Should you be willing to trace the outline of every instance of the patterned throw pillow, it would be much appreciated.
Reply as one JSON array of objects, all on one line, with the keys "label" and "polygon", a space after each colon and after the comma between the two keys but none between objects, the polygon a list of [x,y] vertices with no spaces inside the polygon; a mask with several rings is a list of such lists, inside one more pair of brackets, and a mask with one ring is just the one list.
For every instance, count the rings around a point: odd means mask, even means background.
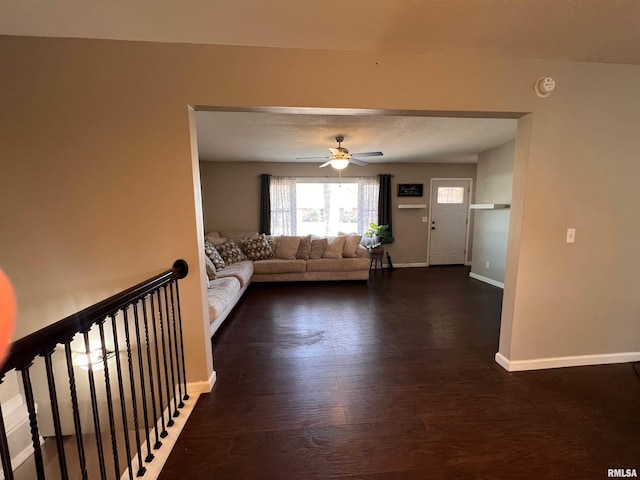
[{"label": "patterned throw pillow", "polygon": [[308,235],[301,238],[300,244],[295,258],[299,259],[308,260],[310,255],[311,247],[311,235]]},{"label": "patterned throw pillow", "polygon": [[206,256],[210,258],[214,265],[216,269],[221,269],[226,266],[225,262],[215,247],[209,241],[205,241],[205,252]]},{"label": "patterned throw pillow", "polygon": [[228,240],[228,241],[215,247],[218,252],[224,261],[226,265],[242,261],[247,260],[247,256],[243,253],[239,246],[232,240]]},{"label": "patterned throw pillow", "polygon": [[328,243],[326,238],[313,238],[311,242],[311,246],[309,258],[312,259],[320,259],[323,255]]},{"label": "patterned throw pillow", "polygon": [[261,260],[274,257],[274,255],[269,242],[264,234],[245,240],[242,246],[242,250],[250,260]]}]

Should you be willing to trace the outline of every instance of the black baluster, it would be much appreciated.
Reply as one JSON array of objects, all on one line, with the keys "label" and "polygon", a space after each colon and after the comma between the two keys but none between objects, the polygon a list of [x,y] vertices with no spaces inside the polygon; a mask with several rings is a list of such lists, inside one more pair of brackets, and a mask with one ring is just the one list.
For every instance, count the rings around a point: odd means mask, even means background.
[{"label": "black baluster", "polygon": [[183,399],[188,401],[189,397],[187,390],[186,371],[185,367],[184,346],[184,341],[182,325],[181,314],[181,310],[179,292],[179,282],[177,281],[175,282],[176,294],[176,300],[177,308],[178,316],[177,314],[180,337],[180,345],[182,366],[182,370],[184,382],[184,395]]},{"label": "black baluster", "polygon": [[86,480],[88,476],[81,426],[79,412],[74,370],[72,359],[72,354],[70,345],[71,339],[65,344],[65,350],[68,374],[72,407],[78,455],[82,479]]},{"label": "black baluster", "polygon": [[167,341],[169,348],[169,370],[171,382],[171,389],[174,406],[173,417],[177,417],[181,414],[178,409],[175,388],[174,372],[173,368],[174,364],[173,359],[173,351],[171,331],[171,327],[169,309],[169,305],[166,286],[163,286],[164,295],[165,299],[165,311],[167,322]]},{"label": "black baluster", "polygon": [[[137,347],[138,361],[138,365],[140,376],[140,389],[141,387],[143,417],[145,428],[145,435],[147,447],[147,455],[145,458],[145,462],[150,462],[154,459],[154,455],[151,452],[151,444],[149,432],[150,428],[148,418],[148,409],[146,395],[146,391],[144,369],[142,356],[142,352],[138,312],[138,306],[139,302],[133,305],[135,331]],[[144,300],[142,300],[143,306],[144,304]]]},{"label": "black baluster", "polygon": [[[107,400],[110,433],[111,437],[111,443],[115,472],[115,478],[120,478],[120,471],[116,435],[113,404],[108,361],[108,357],[104,331],[104,323],[106,319],[102,319],[98,324],[103,355],[103,366],[105,381],[105,389]],[[113,322],[113,313],[111,316]]]},{"label": "black baluster", "polygon": [[43,458],[40,446],[40,437],[38,429],[35,405],[35,401],[29,371],[29,367],[33,364],[29,363],[29,364],[19,369],[21,373],[25,398],[29,419],[32,439],[32,443],[34,450],[34,458],[37,477],[39,480],[45,478]]},{"label": "black baluster", "polygon": [[[6,432],[1,404],[0,401],[0,459],[2,464],[4,475],[5,480],[13,480],[13,473],[10,454],[8,447],[8,441],[6,436]],[[4,380],[4,375],[0,379],[0,385]]]},{"label": "black baluster", "polygon": [[146,470],[142,463],[142,455],[139,434],[139,430],[135,382],[133,370],[130,337],[129,331],[127,309],[123,310],[124,318],[125,336],[127,353],[129,377],[131,389],[133,413],[133,417],[135,433],[136,447],[139,465],[137,476],[143,476]]},{"label": "black baluster", "polygon": [[93,366],[91,356],[91,351],[89,339],[89,333],[86,329],[83,333],[85,348],[85,353],[87,357],[87,373],[89,381],[90,395],[93,421],[95,433],[97,452],[101,479],[106,479],[106,472],[104,458],[104,453],[101,435],[101,430],[95,384],[95,379],[93,371]]},{"label": "black baluster", "polygon": [[164,371],[167,400],[168,417],[167,426],[170,427],[174,425],[174,420],[173,420],[170,389],[169,370],[167,363],[167,353],[165,343],[165,333],[163,318],[162,299],[161,301],[160,291],[158,291],[158,307],[160,331],[162,346]]},{"label": "black baluster", "polygon": [[[158,338],[156,323],[154,300],[154,292],[152,292],[150,298],[150,308],[152,316],[152,322],[155,354],[157,379],[158,385],[158,393],[160,417],[162,430],[160,434],[160,438],[164,438],[168,435],[165,424],[162,387],[161,376],[161,370],[159,361]],[[160,301],[158,297],[158,302]]]},{"label": "black baluster", "polygon": [[129,479],[133,480],[133,469],[128,431],[128,422],[126,410],[125,393],[123,384],[122,369],[120,355],[117,329],[115,315],[114,313],[111,318],[116,363],[116,367],[120,397],[120,404],[122,416],[125,447],[125,452],[127,460],[127,470],[129,473]]},{"label": "black baluster", "polygon": [[178,396],[179,402],[178,407],[182,408],[184,407],[182,391],[181,378],[181,374],[179,357],[178,340],[176,321],[175,307],[174,298],[174,292],[173,287],[174,281],[169,284],[170,291],[171,303],[171,317],[172,321],[174,346],[176,355],[176,374],[178,389]]},{"label": "black baluster", "polygon": [[52,349],[44,355],[44,359],[46,370],[53,421],[60,473],[62,479],[68,478],[67,466],[62,433],[59,409],[52,361],[51,357],[55,350],[53,346]]},{"label": "black baluster", "polygon": [[[160,441],[158,431],[158,419],[156,405],[154,380],[153,377],[152,356],[151,352],[149,334],[147,309],[146,308],[146,298],[142,302],[144,331],[145,337],[145,343],[149,376],[150,393],[151,397],[152,411],[154,425],[155,443],[153,447],[155,449],[159,449],[162,444]],[[150,301],[151,297],[149,297]]]}]

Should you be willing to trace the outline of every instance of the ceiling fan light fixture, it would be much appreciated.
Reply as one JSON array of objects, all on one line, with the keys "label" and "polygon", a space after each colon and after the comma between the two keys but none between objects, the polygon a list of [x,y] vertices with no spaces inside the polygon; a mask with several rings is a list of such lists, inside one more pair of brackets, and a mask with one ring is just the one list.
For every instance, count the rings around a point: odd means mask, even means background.
[{"label": "ceiling fan light fixture", "polygon": [[349,163],[349,159],[334,159],[329,162],[334,169],[341,170],[347,167]]}]

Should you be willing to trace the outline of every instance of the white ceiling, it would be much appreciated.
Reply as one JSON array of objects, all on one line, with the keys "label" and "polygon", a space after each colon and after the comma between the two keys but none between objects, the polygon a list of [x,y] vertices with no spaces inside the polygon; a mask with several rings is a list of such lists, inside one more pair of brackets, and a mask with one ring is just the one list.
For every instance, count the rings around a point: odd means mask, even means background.
[{"label": "white ceiling", "polygon": [[[502,144],[514,138],[516,133],[516,119],[477,119],[365,114],[341,110],[339,115],[330,115],[325,108],[322,114],[200,111],[196,113],[199,155],[201,160],[222,161],[296,162],[298,157],[329,156],[329,147],[336,147],[335,136],[345,136],[343,144],[351,153],[375,151],[382,151],[385,156],[365,158],[370,163],[427,162],[452,163],[476,163],[477,153]],[[310,163],[323,163],[322,160],[304,160]]]},{"label": "white ceiling", "polygon": [[[528,58],[590,62],[640,64],[640,0],[241,0],[233,1],[211,0],[1,0],[0,5],[0,34],[252,46],[374,52],[393,52]],[[293,161],[297,156],[325,155],[339,133],[346,137],[344,145],[353,152],[379,150],[386,155],[370,161],[472,161],[476,153],[515,136],[515,122],[511,120],[452,119],[391,116],[276,115],[261,113],[241,114],[198,112],[199,141],[202,159],[215,160]]]},{"label": "white ceiling", "polygon": [[192,43],[358,51],[460,54],[599,62],[640,64],[640,0],[283,0],[134,0],[1,0],[0,5],[0,33],[15,35],[92,38]]}]

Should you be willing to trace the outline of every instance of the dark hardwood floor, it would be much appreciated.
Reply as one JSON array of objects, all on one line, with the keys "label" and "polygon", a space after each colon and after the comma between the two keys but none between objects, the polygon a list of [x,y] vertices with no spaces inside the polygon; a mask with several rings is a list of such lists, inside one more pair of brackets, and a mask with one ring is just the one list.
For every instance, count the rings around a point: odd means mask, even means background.
[{"label": "dark hardwood floor", "polygon": [[640,382],[629,364],[508,373],[496,364],[502,290],[469,278],[465,267],[406,268],[372,275],[370,283],[254,284],[214,339],[215,368],[219,378],[212,392],[200,398],[161,475],[161,479],[471,479],[605,479],[609,468],[640,468]]}]

